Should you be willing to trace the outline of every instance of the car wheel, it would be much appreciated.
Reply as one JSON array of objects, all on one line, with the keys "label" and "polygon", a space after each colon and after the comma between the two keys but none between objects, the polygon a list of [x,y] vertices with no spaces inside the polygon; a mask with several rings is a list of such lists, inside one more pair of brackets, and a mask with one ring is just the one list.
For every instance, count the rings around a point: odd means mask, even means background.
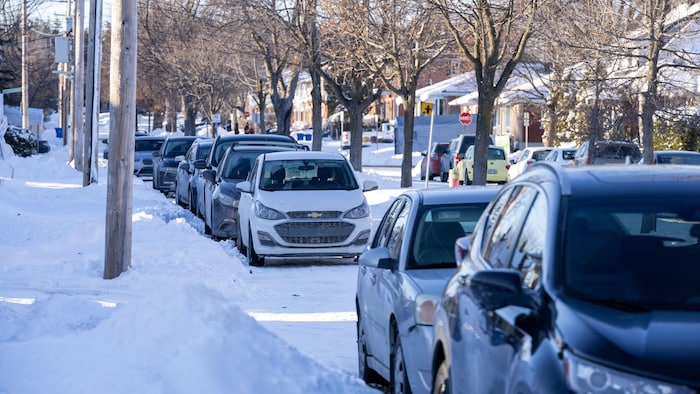
[{"label": "car wheel", "polygon": [[240,254],[246,254],[246,249],[243,243],[242,238],[242,233],[239,227],[238,237],[237,235],[235,244]]},{"label": "car wheel", "polygon": [[390,356],[390,377],[389,392],[397,394],[411,394],[410,386],[408,381],[404,357],[400,339],[398,332],[396,332],[395,337]]},{"label": "car wheel", "polygon": [[247,250],[247,255],[249,262],[250,266],[260,267],[264,265],[264,259],[255,252],[254,245],[252,235],[252,230],[249,229],[249,244]]},{"label": "car wheel", "polygon": [[465,169],[464,178],[463,177],[465,186],[466,185],[470,185],[472,184],[472,180],[470,179],[469,178],[468,170]]},{"label": "car wheel", "polygon": [[449,369],[445,360],[443,360],[440,365],[436,373],[433,384],[432,394],[450,394]]},{"label": "car wheel", "polygon": [[356,328],[358,352],[358,370],[360,378],[364,380],[368,385],[373,384],[379,384],[381,381],[377,373],[370,368],[367,363],[367,353],[366,336],[362,322],[362,315],[357,307],[357,319]]},{"label": "car wheel", "polygon": [[450,172],[442,172],[440,175],[440,179],[443,183],[448,181],[449,173]]}]

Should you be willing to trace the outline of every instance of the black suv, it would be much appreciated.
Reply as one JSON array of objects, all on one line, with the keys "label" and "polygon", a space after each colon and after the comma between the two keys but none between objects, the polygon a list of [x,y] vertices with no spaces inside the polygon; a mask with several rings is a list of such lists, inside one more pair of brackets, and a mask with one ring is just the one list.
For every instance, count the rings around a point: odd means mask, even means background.
[{"label": "black suv", "polygon": [[448,282],[435,311],[432,367],[434,392],[464,393],[697,393],[700,388],[700,208],[700,172],[694,166],[592,166],[566,169],[547,163],[535,163],[524,173],[502,188],[483,213],[470,238],[458,238],[455,250],[459,266]]}]

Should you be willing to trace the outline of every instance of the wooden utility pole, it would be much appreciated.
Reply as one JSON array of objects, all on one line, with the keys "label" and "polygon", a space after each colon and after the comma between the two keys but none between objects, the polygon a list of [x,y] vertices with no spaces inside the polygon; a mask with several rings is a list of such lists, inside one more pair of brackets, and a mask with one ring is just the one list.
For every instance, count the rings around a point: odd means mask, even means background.
[{"label": "wooden utility pole", "polygon": [[112,0],[112,26],[110,76],[110,127],[109,144],[110,148],[108,166],[106,221],[105,266],[103,278],[108,279],[116,278],[130,267],[132,244],[132,214],[134,139],[133,124],[136,114],[136,77],[137,43],[137,0]]},{"label": "wooden utility pole", "polygon": [[29,129],[28,100],[29,100],[28,87],[28,38],[29,34],[27,26],[27,0],[22,0],[21,5],[21,50],[22,54],[21,71],[21,110],[22,128]]}]

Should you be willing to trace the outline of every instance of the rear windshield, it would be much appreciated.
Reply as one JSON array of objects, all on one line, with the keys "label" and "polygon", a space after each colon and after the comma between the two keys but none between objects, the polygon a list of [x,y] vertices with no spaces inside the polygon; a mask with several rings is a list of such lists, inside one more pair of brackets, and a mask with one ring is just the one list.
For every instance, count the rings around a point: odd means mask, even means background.
[{"label": "rear windshield", "polygon": [[533,154],[532,158],[536,161],[540,161],[544,159],[550,152],[550,150],[537,150],[539,151],[534,151]]},{"label": "rear windshield", "polygon": [[505,160],[505,155],[504,150],[500,149],[493,148],[489,148],[488,151],[488,159],[491,160]]},{"label": "rear windshield", "polygon": [[283,190],[351,190],[360,188],[348,163],[343,160],[313,160],[303,159],[301,160],[284,160],[268,161],[264,163],[260,184],[260,189],[268,191]]},{"label": "rear windshield", "polygon": [[178,156],[184,155],[192,144],[194,140],[171,140],[166,144],[163,156],[166,158],[174,158]]},{"label": "rear windshield", "polygon": [[140,140],[136,139],[135,142],[135,151],[158,151],[161,147],[165,140]]},{"label": "rear windshield", "polygon": [[641,158],[641,152],[636,146],[632,145],[625,145],[607,144],[599,145],[596,150],[596,157],[612,159],[625,159],[628,155],[633,159],[637,160]]},{"label": "rear windshield", "polygon": [[441,145],[436,145],[435,149],[435,153],[442,154],[443,154],[448,151],[449,151],[449,145],[447,144],[439,144]]},{"label": "rear windshield", "polygon": [[573,160],[575,156],[576,152],[576,150],[563,150],[562,153],[562,158],[565,160]]}]

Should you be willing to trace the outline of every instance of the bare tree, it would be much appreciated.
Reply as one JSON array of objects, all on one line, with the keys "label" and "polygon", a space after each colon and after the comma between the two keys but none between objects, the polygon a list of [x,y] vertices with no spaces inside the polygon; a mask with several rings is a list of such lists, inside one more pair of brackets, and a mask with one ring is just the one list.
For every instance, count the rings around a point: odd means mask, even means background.
[{"label": "bare tree", "polygon": [[449,41],[434,9],[425,7],[422,1],[410,0],[349,0],[338,7],[353,10],[354,14],[347,16],[348,20],[356,22],[355,33],[363,47],[361,51],[356,52],[355,59],[381,80],[383,85],[401,97],[404,109],[403,154],[401,169],[401,187],[410,187],[412,183],[412,168],[413,134],[416,100],[415,93],[418,87],[421,74],[435,59],[439,58],[449,45]]},{"label": "bare tree", "polygon": [[527,42],[532,34],[537,10],[541,1],[534,0],[526,1],[510,0],[500,1],[478,0],[465,1],[457,0],[430,0],[441,13],[446,24],[466,58],[473,64],[478,90],[478,111],[476,127],[474,174],[473,184],[482,185],[486,184],[488,146],[496,98],[500,95],[518,63],[523,56]]}]

